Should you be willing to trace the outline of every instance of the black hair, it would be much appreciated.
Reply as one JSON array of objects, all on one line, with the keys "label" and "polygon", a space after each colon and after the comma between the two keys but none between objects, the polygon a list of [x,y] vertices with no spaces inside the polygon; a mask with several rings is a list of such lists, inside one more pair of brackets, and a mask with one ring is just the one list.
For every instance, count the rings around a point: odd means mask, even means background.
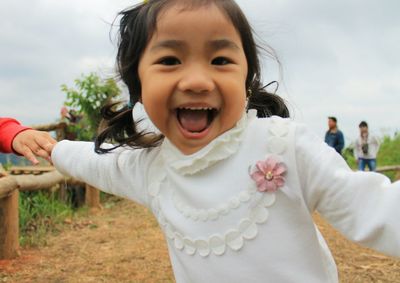
[{"label": "black hair", "polygon": [[[150,0],[118,13],[121,17],[119,29],[119,40],[117,58],[117,66],[120,77],[127,86],[129,91],[129,103],[133,105],[141,100],[141,84],[138,72],[139,62],[148,42],[156,29],[157,18],[162,10],[174,4],[178,0]],[[188,0],[183,3],[190,9],[200,6],[213,4],[226,14],[240,35],[248,65],[248,74],[246,80],[246,88],[248,92],[248,100],[247,109],[257,109],[257,117],[268,117],[274,115],[285,117],[289,117],[289,111],[283,99],[275,94],[269,93],[263,85],[261,79],[261,70],[259,58],[258,47],[253,36],[253,31],[243,12],[234,0]],[[95,150],[99,153],[105,153],[117,147],[126,145],[136,148],[145,148],[157,146],[162,140],[164,136],[138,131],[136,125],[137,121],[133,121],[131,107],[121,107],[114,103],[103,108],[102,113],[105,123],[104,128],[95,141]],[[100,147],[106,140],[117,144],[114,148],[104,149]]]},{"label": "black hair", "polygon": [[363,121],[361,121],[359,125],[359,128],[363,127],[367,127],[368,129],[368,125],[367,122]]},{"label": "black hair", "polygon": [[335,122],[336,124],[337,122],[337,118],[333,116],[331,116],[327,118]]}]

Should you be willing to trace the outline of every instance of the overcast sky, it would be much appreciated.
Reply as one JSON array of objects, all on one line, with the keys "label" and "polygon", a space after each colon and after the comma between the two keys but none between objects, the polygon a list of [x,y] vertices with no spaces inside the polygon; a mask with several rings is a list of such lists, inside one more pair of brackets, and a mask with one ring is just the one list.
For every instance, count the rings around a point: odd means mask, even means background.
[{"label": "overcast sky", "polygon": [[[281,62],[282,72],[273,61],[265,61],[264,81],[281,80],[279,93],[288,100],[295,120],[308,124],[314,131],[322,136],[326,130],[327,116],[335,115],[349,143],[356,135],[359,122],[366,119],[375,134],[392,133],[400,128],[399,108],[400,100],[400,25],[400,0],[340,0],[336,1],[318,0],[242,0],[238,3],[243,7],[259,37],[275,49]],[[0,116],[12,116],[29,125],[52,122],[58,118],[60,109],[65,99],[65,94],[60,91],[60,84],[73,85],[73,80],[94,70],[104,77],[113,75],[116,46],[110,39],[110,25],[118,11],[137,1],[123,0],[2,0],[0,15]]]}]

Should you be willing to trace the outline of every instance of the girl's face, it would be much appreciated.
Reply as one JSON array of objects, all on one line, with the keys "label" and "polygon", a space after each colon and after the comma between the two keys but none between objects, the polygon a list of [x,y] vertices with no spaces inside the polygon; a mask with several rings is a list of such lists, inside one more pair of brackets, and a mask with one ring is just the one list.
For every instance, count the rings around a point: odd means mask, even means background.
[{"label": "girl's face", "polygon": [[184,154],[192,154],[204,147],[217,137],[233,127],[243,114],[245,109],[246,91],[245,84],[248,70],[247,63],[240,36],[228,18],[214,5],[206,6],[191,10],[184,10],[179,6],[175,5],[167,9],[159,15],[156,29],[145,50],[139,64],[139,73],[142,89],[142,102],[151,120],[164,135]]}]

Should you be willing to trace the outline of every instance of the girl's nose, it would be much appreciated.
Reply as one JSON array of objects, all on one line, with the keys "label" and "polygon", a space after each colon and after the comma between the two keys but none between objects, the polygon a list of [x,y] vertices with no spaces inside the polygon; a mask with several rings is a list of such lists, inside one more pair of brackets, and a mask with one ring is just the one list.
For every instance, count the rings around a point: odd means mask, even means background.
[{"label": "girl's nose", "polygon": [[215,87],[215,84],[210,71],[206,67],[197,65],[198,66],[192,66],[184,71],[184,73],[178,84],[179,89],[183,92],[201,93],[205,93],[213,91]]}]

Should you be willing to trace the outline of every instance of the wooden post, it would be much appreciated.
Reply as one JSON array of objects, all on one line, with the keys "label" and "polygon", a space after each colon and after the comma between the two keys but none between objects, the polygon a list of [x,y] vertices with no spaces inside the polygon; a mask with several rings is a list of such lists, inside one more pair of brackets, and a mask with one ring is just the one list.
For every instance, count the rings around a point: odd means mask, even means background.
[{"label": "wooden post", "polygon": [[60,141],[66,138],[66,124],[64,124],[64,125],[57,129],[56,130],[56,140],[59,141]]},{"label": "wooden post", "polygon": [[102,209],[102,207],[100,203],[100,191],[93,187],[87,184],[86,185],[85,200],[86,204],[90,209],[90,210],[94,211]]},{"label": "wooden post", "polygon": [[8,174],[4,168],[3,167],[1,163],[0,164],[0,178],[3,177],[7,176]]},{"label": "wooden post", "polygon": [[59,200],[64,203],[67,203],[68,199],[67,191],[67,187],[65,183],[60,183],[59,193],[58,197],[59,195]]},{"label": "wooden post", "polygon": [[[19,250],[19,225],[18,202],[19,194],[18,190],[13,190],[10,195],[0,198],[0,259],[12,259],[18,256]],[[14,185],[11,181],[9,186],[16,187],[16,182]]]}]

